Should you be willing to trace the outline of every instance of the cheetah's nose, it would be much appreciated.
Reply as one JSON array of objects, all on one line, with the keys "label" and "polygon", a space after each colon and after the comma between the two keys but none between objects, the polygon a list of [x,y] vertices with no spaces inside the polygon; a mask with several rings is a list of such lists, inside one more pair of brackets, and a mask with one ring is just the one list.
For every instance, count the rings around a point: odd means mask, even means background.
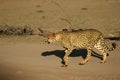
[{"label": "cheetah's nose", "polygon": [[50,44],[50,42],[46,42],[49,44]]},{"label": "cheetah's nose", "polygon": [[48,41],[44,41],[49,44],[51,43]]}]

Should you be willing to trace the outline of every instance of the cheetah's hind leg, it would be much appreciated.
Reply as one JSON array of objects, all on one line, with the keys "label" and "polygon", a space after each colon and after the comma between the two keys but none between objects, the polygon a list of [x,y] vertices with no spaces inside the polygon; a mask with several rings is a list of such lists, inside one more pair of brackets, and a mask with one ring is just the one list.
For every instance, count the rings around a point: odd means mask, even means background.
[{"label": "cheetah's hind leg", "polygon": [[98,42],[94,47],[102,53],[103,57],[102,61],[101,62],[101,63],[105,63],[106,62],[107,54],[107,48],[103,39],[101,40],[98,41]]},{"label": "cheetah's hind leg", "polygon": [[91,57],[91,54],[92,50],[91,49],[87,49],[87,55],[85,59],[79,63],[79,65],[83,65],[88,62],[88,61]]}]

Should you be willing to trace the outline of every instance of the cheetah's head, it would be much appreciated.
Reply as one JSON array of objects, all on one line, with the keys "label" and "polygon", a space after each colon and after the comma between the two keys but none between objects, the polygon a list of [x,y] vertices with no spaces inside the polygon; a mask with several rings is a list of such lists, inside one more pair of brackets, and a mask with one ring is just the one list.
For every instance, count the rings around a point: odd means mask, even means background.
[{"label": "cheetah's head", "polygon": [[57,35],[54,33],[49,35],[48,34],[46,42],[49,44],[54,42],[58,41],[59,38],[58,35]]}]

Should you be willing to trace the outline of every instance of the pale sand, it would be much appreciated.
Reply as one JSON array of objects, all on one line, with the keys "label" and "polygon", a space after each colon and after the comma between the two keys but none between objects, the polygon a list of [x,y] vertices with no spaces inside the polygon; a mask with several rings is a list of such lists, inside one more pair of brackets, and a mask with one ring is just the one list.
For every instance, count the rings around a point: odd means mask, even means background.
[{"label": "pale sand", "polygon": [[[120,42],[118,41],[116,42],[118,46],[117,47],[114,51],[110,52],[106,63],[104,64],[99,63],[100,59],[97,57],[92,56],[92,57],[88,63],[84,65],[78,65],[81,59],[83,59],[79,56],[81,55],[81,50],[78,54],[80,53],[80,55],[76,55],[72,54],[70,57],[70,64],[69,66],[65,68],[61,67],[62,63],[61,63],[63,55],[64,55],[62,46],[58,43],[48,45],[48,44],[44,43],[44,39],[42,38],[32,36],[26,39],[26,37],[22,38],[17,37],[13,39],[10,39],[11,37],[0,38],[0,80],[120,80]],[[4,25],[6,24],[16,26],[27,25],[31,25],[31,27],[36,29],[36,28],[40,27],[42,29],[49,31],[55,32],[60,30],[64,28],[69,28],[72,24],[72,28],[76,29],[81,28],[94,28],[100,30],[105,35],[107,35],[112,32],[116,31],[120,31],[120,0],[66,0],[0,0],[0,25]],[[68,22],[63,19],[66,19],[70,22]]]}]

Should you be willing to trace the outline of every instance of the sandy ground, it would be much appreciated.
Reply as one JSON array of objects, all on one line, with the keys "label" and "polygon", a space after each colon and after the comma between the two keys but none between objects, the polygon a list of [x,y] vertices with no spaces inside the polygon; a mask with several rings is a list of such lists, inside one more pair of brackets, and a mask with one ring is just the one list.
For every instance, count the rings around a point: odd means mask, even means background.
[{"label": "sandy ground", "polygon": [[[45,30],[48,30],[54,32],[58,31],[64,28],[69,28],[72,24],[72,28],[78,29],[79,28],[94,28],[99,30],[103,32],[104,33],[108,33],[112,32],[116,30],[120,30],[120,0],[73,0],[32,0],[11,0],[0,0],[0,25],[2,25],[6,24],[16,26],[29,25],[35,28],[37,28],[39,27]],[[65,20],[67,19],[68,21]]]},{"label": "sandy ground", "polygon": [[23,41],[15,42],[11,42],[1,41],[0,44],[0,80],[62,80],[60,79],[65,80],[119,80],[120,78],[120,62],[119,64],[120,57],[120,53],[119,55],[120,49],[119,42],[116,43],[119,44],[116,50],[109,52],[109,55],[106,63],[104,64],[100,63],[100,59],[97,57],[92,56],[91,60],[86,64],[84,65],[78,65],[80,61],[82,59],[81,55],[77,55],[82,54],[81,51],[75,53],[78,53],[76,56],[74,51],[70,57],[70,65],[67,67],[61,67],[62,63],[61,62],[64,54],[62,46],[58,43],[51,44],[47,44],[42,41],[30,42],[21,42]]},{"label": "sandy ground", "polygon": [[[39,36],[20,37],[16,36],[0,36],[0,80],[120,80],[120,53],[119,55],[120,49],[120,42],[116,40],[117,46],[117,48],[113,51],[109,52],[109,55],[106,63],[104,64],[98,63],[100,62],[100,58],[94,56],[93,55],[91,59],[87,64],[83,65],[78,65],[80,61],[82,58],[81,56],[83,51],[75,51],[70,57],[70,64],[68,67],[64,68],[61,67],[62,63],[62,58],[64,54],[62,46],[58,43],[51,44],[49,45],[44,42],[44,38]],[[5,24],[18,26],[25,25],[29,25],[34,28],[38,28],[39,27],[45,30],[55,32],[60,30],[64,28],[68,28],[71,27],[75,29],[82,28],[94,28],[99,30],[105,35],[107,35],[112,32],[116,31],[120,31],[120,0],[65,0],[12,0],[0,0],[0,25],[5,25]]]}]

